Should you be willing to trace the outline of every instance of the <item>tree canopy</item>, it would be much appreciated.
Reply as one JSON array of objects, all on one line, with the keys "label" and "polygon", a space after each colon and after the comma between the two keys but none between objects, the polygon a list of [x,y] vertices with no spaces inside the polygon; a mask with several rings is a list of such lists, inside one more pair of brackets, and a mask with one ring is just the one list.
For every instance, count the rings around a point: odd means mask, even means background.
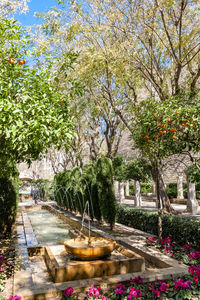
[{"label": "tree canopy", "polygon": [[0,124],[0,138],[1,142],[0,153],[0,157],[1,161],[11,156],[16,162],[26,161],[30,164],[31,159],[37,159],[40,153],[46,150],[53,144],[58,148],[63,144],[68,147],[72,137],[73,125],[72,118],[69,113],[67,96],[57,88],[53,81],[52,75],[46,69],[36,68],[27,64],[28,56],[31,47],[28,35],[17,22],[12,20],[1,20],[0,29],[1,38],[0,45],[0,84],[1,88],[0,93],[0,111],[1,115]]}]

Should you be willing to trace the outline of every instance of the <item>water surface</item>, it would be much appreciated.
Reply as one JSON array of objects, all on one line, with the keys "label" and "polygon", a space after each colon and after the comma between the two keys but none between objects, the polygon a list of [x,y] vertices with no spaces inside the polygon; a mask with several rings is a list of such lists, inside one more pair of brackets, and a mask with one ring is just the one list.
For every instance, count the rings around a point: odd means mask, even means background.
[{"label": "water surface", "polygon": [[51,212],[48,212],[50,211],[44,209],[38,210],[30,209],[32,210],[27,210],[27,212],[35,234],[37,239],[38,243],[43,244],[55,244],[59,243],[61,244],[66,240],[71,238],[72,237],[70,234],[69,230],[71,229],[69,225],[65,223],[59,218]]}]

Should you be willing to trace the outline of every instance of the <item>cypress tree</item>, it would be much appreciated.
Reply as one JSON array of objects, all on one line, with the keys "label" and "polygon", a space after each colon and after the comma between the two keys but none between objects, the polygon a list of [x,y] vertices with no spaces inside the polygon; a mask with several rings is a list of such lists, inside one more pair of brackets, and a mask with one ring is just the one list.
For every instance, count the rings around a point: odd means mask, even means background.
[{"label": "cypress tree", "polygon": [[76,211],[78,211],[82,216],[83,214],[83,196],[83,192],[81,184],[81,172],[79,168],[80,167],[75,167],[71,170],[70,183],[70,189],[69,189],[71,196],[71,198],[74,204]]},{"label": "cypress tree", "polygon": [[111,159],[110,159],[106,157],[101,157],[103,158],[99,158],[96,164],[96,181],[98,189],[98,194],[101,212],[103,219],[110,225],[111,231],[115,223],[116,217],[116,201],[114,192],[113,179],[113,174],[112,163]]},{"label": "cypress tree", "polygon": [[12,228],[16,218],[18,204],[19,198],[19,174],[15,164],[12,162],[4,161],[4,162],[0,164],[0,175],[1,173],[0,180],[0,232],[4,234],[12,232]]}]

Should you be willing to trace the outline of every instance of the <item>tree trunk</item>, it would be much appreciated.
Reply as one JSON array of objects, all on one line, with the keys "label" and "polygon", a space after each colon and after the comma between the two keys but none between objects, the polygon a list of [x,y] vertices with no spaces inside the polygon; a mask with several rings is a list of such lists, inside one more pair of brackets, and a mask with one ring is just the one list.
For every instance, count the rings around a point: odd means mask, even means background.
[{"label": "tree trunk", "polygon": [[141,208],[141,186],[140,182],[135,180],[135,185],[134,183],[135,189],[135,206],[139,208]]},{"label": "tree trunk", "polygon": [[172,207],[169,200],[166,190],[164,182],[158,165],[157,163],[153,165],[152,170],[152,176],[155,183],[156,189],[156,194],[158,213],[158,235],[160,239],[162,236],[162,216],[163,212],[168,213],[176,213]]}]

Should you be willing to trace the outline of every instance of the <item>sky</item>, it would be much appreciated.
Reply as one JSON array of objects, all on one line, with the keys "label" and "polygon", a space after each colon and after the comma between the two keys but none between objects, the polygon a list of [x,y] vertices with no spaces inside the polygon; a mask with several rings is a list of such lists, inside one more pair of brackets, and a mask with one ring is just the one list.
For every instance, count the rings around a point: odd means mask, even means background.
[{"label": "sky", "polygon": [[57,6],[57,1],[55,0],[31,0],[28,4],[29,8],[29,12],[25,14],[19,14],[15,15],[15,19],[19,21],[23,26],[27,26],[41,23],[41,22],[38,18],[34,17],[34,12],[44,12],[48,11],[49,8]]}]

